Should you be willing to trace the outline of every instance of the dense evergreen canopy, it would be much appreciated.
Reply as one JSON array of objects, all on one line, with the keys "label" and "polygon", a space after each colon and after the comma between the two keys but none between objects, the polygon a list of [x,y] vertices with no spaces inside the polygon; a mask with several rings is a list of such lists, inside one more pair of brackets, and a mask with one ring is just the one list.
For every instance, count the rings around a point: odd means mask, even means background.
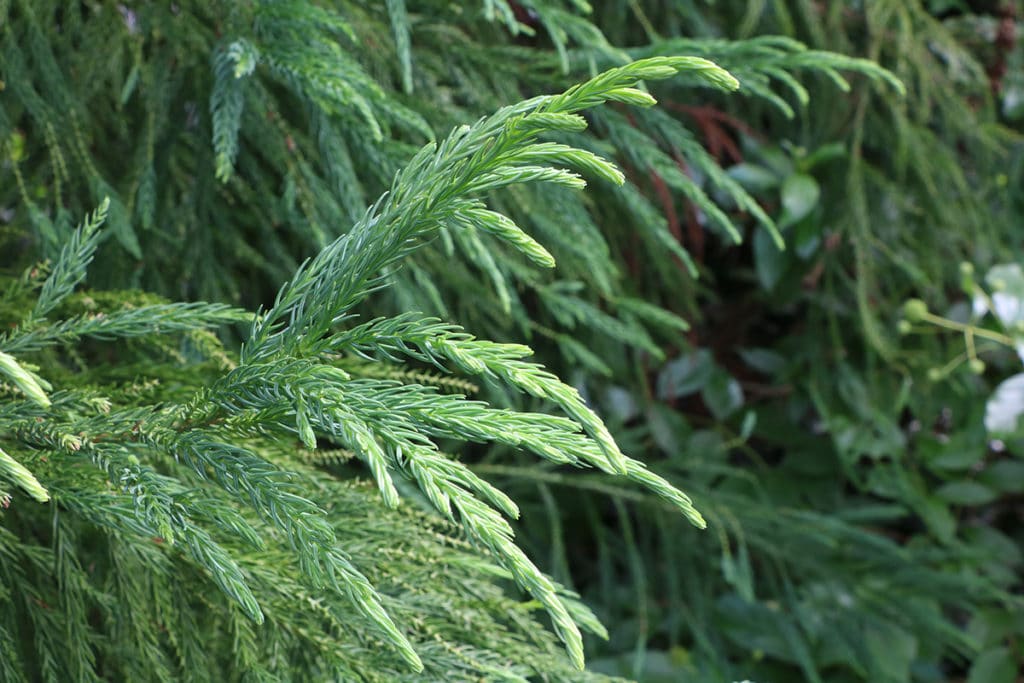
[{"label": "dense evergreen canopy", "polygon": [[1012,683],[1024,657],[1020,596],[1024,318],[1024,270],[1020,267],[1024,50],[1016,42],[1020,2],[684,2],[271,0],[161,3],[0,0],[0,601],[0,681],[167,680],[458,680],[827,681]]}]

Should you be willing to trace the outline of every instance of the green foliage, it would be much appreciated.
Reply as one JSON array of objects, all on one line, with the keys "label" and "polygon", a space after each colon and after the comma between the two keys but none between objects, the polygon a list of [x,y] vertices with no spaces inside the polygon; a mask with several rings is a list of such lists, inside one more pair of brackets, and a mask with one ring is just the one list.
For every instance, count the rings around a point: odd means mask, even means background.
[{"label": "green foliage", "polygon": [[[690,347],[655,370],[655,401],[621,401],[626,381],[590,390],[609,414],[619,414],[638,444],[657,446],[687,474],[687,486],[720,538],[664,550],[659,541],[673,531],[654,532],[635,555],[647,571],[641,586],[678,581],[673,607],[687,609],[681,620],[652,595],[637,609],[621,608],[637,615],[636,641],[657,648],[652,657],[622,656],[604,668],[656,681],[663,656],[697,677],[781,680],[947,680],[990,660],[985,648],[1006,646],[1010,626],[988,646],[964,622],[999,613],[1010,624],[1017,620],[1021,536],[1011,520],[1020,443],[985,432],[984,415],[992,381],[1016,372],[1019,361],[1005,345],[1013,333],[996,320],[971,318],[976,289],[966,290],[956,264],[966,259],[982,268],[1019,257],[1019,211],[1008,188],[1020,186],[1019,171],[1008,177],[1006,164],[1020,155],[1020,137],[993,105],[1012,93],[993,89],[1000,55],[976,48],[995,32],[988,16],[957,13],[941,22],[918,3],[875,2],[862,4],[752,3],[703,9],[654,7],[602,12],[611,42],[620,43],[690,34],[743,38],[755,32],[781,32],[814,46],[877,59],[907,84],[905,103],[854,82],[848,98],[822,96],[834,85],[804,80],[811,102],[793,125],[780,108],[726,104],[718,111],[689,110],[728,173],[762,203],[787,241],[780,251],[760,220],[730,214],[747,225],[750,251],[707,251],[698,264],[724,294],[706,299],[703,320],[691,318]],[[695,566],[711,552],[721,556],[721,566],[701,577],[651,579],[651,567]],[[948,345],[932,325],[911,324],[910,316],[929,312],[966,337]],[[799,524],[776,523],[785,508],[815,513]],[[864,528],[894,541],[884,550],[867,546]],[[636,528],[673,525],[652,510]],[[892,557],[889,568],[866,569],[862,557]],[[850,548],[848,560],[804,544]],[[640,575],[609,555],[610,573]],[[714,58],[744,82],[743,70],[718,53]],[[1021,53],[1012,42],[994,45],[1011,61]],[[863,644],[884,625],[886,646]],[[907,299],[920,299],[904,321],[899,316]],[[639,628],[645,623],[665,624],[656,636]],[[969,598],[957,607],[949,597],[952,589]],[[1020,6],[1005,3],[1010,27]],[[955,575],[962,588],[938,588]],[[1019,663],[1021,654],[1010,645],[1006,656]],[[891,584],[896,576],[911,577],[907,586]],[[755,499],[768,507],[743,509]],[[1020,403],[1007,391],[1007,408]],[[817,568],[809,557],[828,557]],[[885,603],[901,595],[898,609]]]},{"label": "green foliage", "polygon": [[[369,465],[387,508],[397,508],[399,495],[390,472],[404,472],[442,515],[490,552],[504,572],[546,608],[575,668],[584,668],[579,623],[604,635],[595,617],[546,577],[513,542],[513,531],[500,513],[518,517],[518,508],[505,494],[438,450],[432,439],[495,441],[530,448],[552,461],[593,467],[632,478],[678,506],[697,524],[705,524],[686,496],[638,462],[623,456],[603,424],[574,391],[540,366],[520,360],[531,353],[528,347],[480,341],[431,319],[406,316],[339,330],[370,291],[385,286],[379,275],[448,225],[470,231],[479,223],[546,265],[553,265],[547,252],[506,218],[485,208],[475,195],[512,184],[543,180],[582,188],[582,178],[555,166],[570,165],[622,183],[622,177],[608,162],[587,151],[535,141],[537,133],[584,123],[576,113],[610,100],[652,105],[653,99],[633,87],[637,81],[664,78],[680,71],[697,71],[719,88],[736,86],[727,73],[701,58],[644,59],[609,71],[561,95],[535,98],[459,129],[441,144],[425,146],[360,222],[299,269],[268,310],[252,316],[224,306],[163,303],[74,316],[48,324],[45,318],[83,279],[109,205],[107,201],[70,236],[31,309],[0,342],[4,372],[31,401],[10,401],[1,419],[13,456],[2,453],[5,477],[41,503],[50,498],[87,529],[101,530],[109,541],[144,546],[153,539],[184,552],[166,556],[208,575],[239,614],[263,625],[268,613],[252,583],[260,572],[324,600],[346,603],[418,673],[425,666],[405,631],[396,626],[376,588],[343,551],[334,525],[350,522],[304,496],[315,480],[288,465],[288,442],[295,434],[312,450],[320,435],[352,450]],[[82,384],[88,360],[62,378],[68,388],[46,395],[54,387],[18,363],[12,353],[41,353],[57,346],[68,355],[82,338],[152,340],[162,334],[199,333],[211,326],[245,321],[252,317],[252,327],[237,364],[222,354],[231,369],[213,382],[188,370],[204,357],[176,359],[184,376],[174,394],[190,389],[191,399],[123,402],[111,395],[117,386],[97,376]],[[573,419],[489,408],[487,404],[414,383],[355,377],[335,364],[352,354],[369,359],[380,353],[392,359],[400,352],[488,377],[560,405]],[[65,655],[43,652],[41,675],[77,679],[97,677],[95,647],[85,638]],[[354,657],[316,658],[308,673],[358,671],[375,676],[392,667]],[[261,554],[280,544],[292,573],[252,558],[248,567],[224,538],[233,538]],[[139,645],[112,634],[102,662],[113,671],[120,668],[115,651]],[[65,610],[73,628],[88,633],[88,610],[83,602]],[[15,508],[13,524],[31,524],[46,514]],[[301,611],[277,614],[277,628],[292,629]],[[15,577],[10,597],[32,593],[28,578]],[[111,598],[81,574],[72,577],[80,589]],[[50,637],[44,624],[32,622],[37,649]],[[73,559],[76,548],[58,529],[54,538]],[[135,383],[158,379],[140,368]],[[62,581],[60,599],[72,599]],[[75,461],[95,466],[82,473]],[[68,528],[72,538],[85,529]]]},{"label": "green foliage", "polygon": [[1020,2],[672,3],[556,0],[101,3],[0,1],[0,321],[0,499],[0,679],[100,679],[583,680],[581,629],[600,637],[587,643],[591,671],[648,680],[1006,681],[1020,665],[1022,542],[1014,511],[1021,491],[1021,439],[1000,427],[1019,417],[1016,287],[1022,183]]}]

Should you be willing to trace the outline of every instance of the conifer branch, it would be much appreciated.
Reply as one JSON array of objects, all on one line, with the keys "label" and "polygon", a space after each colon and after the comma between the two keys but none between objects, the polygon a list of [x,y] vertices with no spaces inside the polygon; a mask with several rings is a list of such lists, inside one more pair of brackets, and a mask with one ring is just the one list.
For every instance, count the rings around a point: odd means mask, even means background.
[{"label": "conifer branch", "polygon": [[91,261],[98,245],[99,229],[105,221],[110,204],[109,198],[104,198],[96,210],[77,228],[68,242],[63,246],[59,257],[43,286],[35,305],[26,322],[26,327],[36,320],[43,318],[65,298],[84,280],[87,266]]},{"label": "conifer branch", "polygon": [[[513,578],[547,608],[575,666],[584,666],[579,629],[551,583],[512,541],[512,530],[493,506],[515,518],[519,510],[505,494],[438,452],[430,437],[499,442],[528,448],[556,462],[585,464],[632,478],[673,502],[699,527],[705,523],[685,495],[622,454],[602,422],[574,390],[537,365],[522,360],[532,353],[528,347],[475,340],[452,326],[412,317],[372,322],[340,333],[334,329],[352,316],[351,309],[372,291],[387,286],[381,273],[434,237],[445,224],[495,234],[542,266],[554,265],[547,251],[501,214],[486,209],[475,195],[522,182],[543,181],[581,188],[583,179],[559,166],[576,168],[616,184],[624,182],[620,172],[592,152],[535,140],[542,130],[580,128],[578,112],[610,100],[650,106],[655,100],[632,86],[639,80],[665,78],[683,69],[722,89],[736,88],[736,80],[710,62],[685,58],[652,58],[614,69],[556,96],[541,97],[507,108],[422,149],[360,222],[301,268],[280,291],[274,306],[256,317],[239,366],[198,396],[183,415],[189,431],[165,431],[149,438],[202,475],[209,470],[229,493],[247,496],[261,514],[285,531],[314,587],[324,585],[328,574],[355,597],[356,604],[380,625],[406,657],[414,651],[384,612],[370,584],[331,549],[334,540],[312,502],[282,492],[280,476],[247,450],[205,439],[193,430],[224,412],[229,416],[250,410],[297,434],[309,449],[315,446],[317,430],[336,439],[366,462],[389,508],[399,504],[390,470],[407,471],[438,510],[484,544]],[[333,352],[366,355],[378,351],[390,358],[405,353],[473,375],[485,376],[559,405],[571,419],[494,410],[460,396],[439,394],[427,387],[376,380],[353,380],[341,369],[324,363]]]},{"label": "conifer branch", "polygon": [[[796,296],[839,328],[849,315],[840,304],[855,288],[870,346],[885,346],[866,303],[941,279],[955,253],[990,253],[997,222],[982,226],[1015,174],[1004,168],[1008,112],[986,117],[1001,83],[922,3],[873,2],[850,14],[801,1],[776,12],[720,4],[493,0],[471,3],[274,0],[155,3],[70,3],[19,0],[0,4],[0,173],[10,171],[0,215],[0,681],[296,679],[381,681],[608,680],[582,670],[581,630],[608,636],[578,596],[544,574],[515,542],[511,519],[533,532],[549,518],[552,566],[562,575],[567,551],[551,486],[574,496],[573,524],[593,532],[602,575],[628,568],[643,595],[643,576],[662,571],[667,599],[639,603],[637,624],[669,624],[645,635],[687,646],[697,668],[733,659],[706,631],[721,626],[719,603],[690,604],[726,586],[755,611],[781,598],[780,625],[839,596],[834,633],[880,618],[937,643],[912,666],[940,664],[944,649],[971,650],[959,627],[935,612],[986,615],[1013,574],[997,533],[969,540],[992,580],[972,571],[958,541],[899,545],[849,522],[923,504],[921,491],[889,493],[899,505],[845,509],[841,518],[752,500],[758,478],[735,460],[675,457],[718,533],[679,543],[679,521],[706,524],[685,493],[621,450],[598,415],[607,405],[630,438],[675,452],[668,435],[680,415],[639,401],[653,365],[680,348],[687,323],[657,303],[698,319],[705,293],[691,281],[740,252],[715,240],[770,234],[782,248],[776,200],[780,179],[813,174],[822,194],[784,258],[789,279],[816,263],[813,277],[766,307],[773,328],[788,322]],[[811,49],[790,38],[708,39],[773,23],[822,47],[866,42],[911,85],[907,107],[901,82],[873,62]],[[826,431],[848,426],[836,409],[858,385],[844,375],[837,398],[811,391]],[[497,446],[486,462],[514,449],[533,456],[514,466],[474,463],[468,443]],[[483,115],[528,93],[547,92],[568,74],[600,74],[580,86]],[[994,492],[1006,483],[987,479],[1006,457],[991,453],[965,476]],[[607,497],[636,506],[621,512],[622,546],[608,543]],[[925,524],[957,536],[944,504],[928,497]],[[822,648],[804,647],[797,627],[791,650],[810,679]],[[240,357],[216,333],[244,322],[251,329]],[[205,301],[265,302],[286,279],[275,304],[255,314]],[[937,245],[927,242],[934,225],[978,227]],[[744,157],[775,185],[760,185],[725,164]],[[900,261],[897,279],[872,283],[872,262]],[[724,572],[679,572],[720,550]],[[834,194],[844,172],[854,211],[841,212]],[[797,473],[795,454],[773,468],[773,481]],[[903,436],[904,414],[886,427],[884,407],[875,412],[889,435]],[[895,611],[886,596],[907,593],[911,610]],[[854,677],[875,665],[847,652]],[[693,89],[739,87],[743,100]],[[49,258],[20,278],[7,276],[34,258]],[[834,354],[813,352],[792,362],[832,362]],[[695,619],[657,618],[684,605]],[[110,287],[153,290],[190,304]],[[73,220],[108,197],[76,230]],[[77,293],[93,255],[88,293]],[[295,272],[295,254],[318,254]],[[875,369],[870,388],[891,386]],[[486,341],[531,338],[528,346]],[[757,665],[775,668],[777,652]]]},{"label": "conifer branch", "polygon": [[[639,80],[665,78],[681,70],[699,76],[711,85],[725,89],[739,87],[734,78],[704,59],[678,58],[652,58],[613,69],[558,96],[540,97],[501,109],[492,116],[453,132],[442,144],[425,146],[396,178],[389,193],[378,201],[352,229],[299,269],[292,281],[280,291],[275,304],[254,323],[250,339],[243,349],[243,361],[279,354],[304,355],[322,353],[331,328],[345,319],[350,309],[381,285],[380,272],[416,249],[422,242],[435,236],[439,227],[462,215],[467,208],[479,208],[472,195],[517,183],[547,181],[580,188],[583,179],[561,168],[518,163],[525,152],[538,161],[571,166],[583,162],[590,168],[603,169],[602,176],[622,179],[610,164],[583,153],[566,157],[561,148],[535,143],[535,136],[553,117],[567,117],[616,97]],[[535,113],[545,116],[540,120],[530,118]]]}]

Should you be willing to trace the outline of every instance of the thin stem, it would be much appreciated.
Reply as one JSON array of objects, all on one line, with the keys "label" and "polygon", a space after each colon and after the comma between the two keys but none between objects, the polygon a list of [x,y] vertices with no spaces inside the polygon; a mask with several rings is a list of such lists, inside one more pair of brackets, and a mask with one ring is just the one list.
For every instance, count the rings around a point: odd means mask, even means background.
[{"label": "thin stem", "polygon": [[995,341],[1010,347],[1014,347],[1015,343],[1013,339],[1007,335],[975,326],[962,323],[955,321],[927,312],[920,316],[921,321],[928,322],[940,327],[965,333],[969,332],[975,336]]}]

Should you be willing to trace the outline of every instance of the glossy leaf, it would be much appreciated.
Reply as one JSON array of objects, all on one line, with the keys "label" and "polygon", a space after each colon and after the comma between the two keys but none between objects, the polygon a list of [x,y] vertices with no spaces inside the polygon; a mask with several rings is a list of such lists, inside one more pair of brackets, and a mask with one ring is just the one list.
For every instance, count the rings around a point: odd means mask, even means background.
[{"label": "glossy leaf", "polygon": [[791,225],[799,222],[809,215],[818,204],[821,194],[821,190],[817,181],[811,176],[800,173],[796,173],[786,178],[781,189],[781,199],[784,210],[783,216],[780,220],[780,225]]}]

